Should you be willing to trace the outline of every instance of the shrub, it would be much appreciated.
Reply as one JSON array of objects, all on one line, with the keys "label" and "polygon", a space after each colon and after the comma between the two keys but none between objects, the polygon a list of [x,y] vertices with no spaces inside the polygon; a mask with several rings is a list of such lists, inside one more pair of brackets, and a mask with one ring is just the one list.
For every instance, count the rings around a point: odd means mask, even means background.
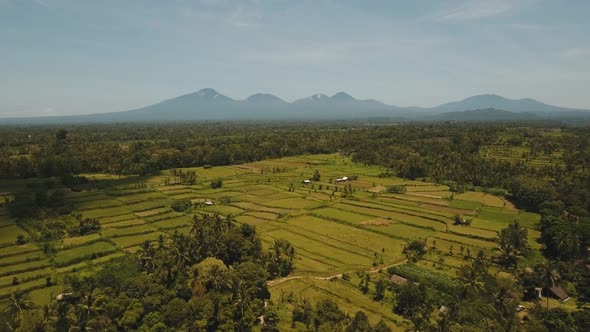
[{"label": "shrub", "polygon": [[17,237],[16,244],[18,245],[22,245],[26,243],[27,241],[24,235],[20,234]]},{"label": "shrub", "polygon": [[427,285],[444,293],[451,294],[457,288],[457,282],[447,275],[443,273],[441,273],[412,264],[404,264],[402,265],[389,267],[387,271],[389,275],[396,274],[415,282]]},{"label": "shrub", "polygon": [[180,201],[175,201],[175,202],[171,204],[171,207],[174,211],[181,212],[185,211],[191,207],[192,203],[188,200],[178,200]]},{"label": "shrub", "polygon": [[389,193],[400,194],[402,194],[406,192],[406,187],[401,185],[395,185],[387,187],[386,191]]},{"label": "shrub", "polygon": [[403,252],[410,261],[414,262],[416,261],[423,256],[426,252],[426,243],[422,241],[418,240],[414,240],[406,245],[403,250]]},{"label": "shrub", "polygon": [[101,227],[101,225],[99,221],[95,218],[83,218],[83,220],[81,216],[78,218],[79,224],[76,230],[79,235],[85,235],[96,232],[100,231]]},{"label": "shrub", "polygon": [[221,188],[223,183],[221,178],[217,178],[217,179],[211,181],[211,185],[210,183],[212,189],[216,189]]}]

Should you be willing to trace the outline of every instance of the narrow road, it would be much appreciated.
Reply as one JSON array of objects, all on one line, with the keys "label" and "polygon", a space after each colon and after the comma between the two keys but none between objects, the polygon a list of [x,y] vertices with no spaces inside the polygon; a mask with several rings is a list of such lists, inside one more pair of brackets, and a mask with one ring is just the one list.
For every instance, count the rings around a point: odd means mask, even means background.
[{"label": "narrow road", "polygon": [[[342,273],[334,275],[325,277],[309,276],[290,276],[278,279],[271,280],[266,283],[270,287],[277,285],[290,280],[297,279],[306,279],[325,280],[329,280],[335,278],[342,278]],[[373,273],[377,273],[381,270],[390,268],[391,267],[400,265],[406,263],[407,259],[400,262],[384,267],[377,268],[373,268],[369,270],[363,272]],[[346,273],[354,273],[359,271],[349,271]]]}]

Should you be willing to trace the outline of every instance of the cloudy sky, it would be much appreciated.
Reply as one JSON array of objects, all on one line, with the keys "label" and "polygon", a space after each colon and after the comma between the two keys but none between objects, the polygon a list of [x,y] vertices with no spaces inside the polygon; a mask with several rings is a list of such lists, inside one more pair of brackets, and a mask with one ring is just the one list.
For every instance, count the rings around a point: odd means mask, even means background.
[{"label": "cloudy sky", "polygon": [[288,101],[313,94],[345,91],[358,98],[373,98],[399,106],[432,106],[477,94],[494,93],[511,98],[533,98],[555,105],[590,109],[590,0],[419,0],[161,0],[0,0],[0,116],[58,115],[121,111],[142,106],[210,86],[232,98],[241,99],[257,92],[272,93]]}]

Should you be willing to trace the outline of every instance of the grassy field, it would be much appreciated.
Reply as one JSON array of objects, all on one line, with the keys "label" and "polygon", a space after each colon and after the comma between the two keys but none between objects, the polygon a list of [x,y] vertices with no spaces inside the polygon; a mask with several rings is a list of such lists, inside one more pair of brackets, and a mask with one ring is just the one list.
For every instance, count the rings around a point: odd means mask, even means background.
[{"label": "grassy field", "polygon": [[[381,168],[355,164],[345,157],[333,154],[327,155],[300,156],[224,167],[193,168],[199,176],[196,185],[164,185],[165,170],[161,175],[141,178],[131,176],[108,190],[72,193],[67,196],[79,214],[100,220],[103,229],[98,233],[80,237],[67,237],[55,243],[57,254],[47,256],[38,245],[31,243],[19,246],[15,244],[17,234],[30,235],[8,217],[5,209],[0,208],[0,299],[14,290],[13,276],[22,281],[18,287],[32,290],[33,300],[43,304],[60,286],[44,288],[45,276],[59,277],[71,272],[90,273],[99,265],[128,251],[133,252],[145,241],[156,241],[175,232],[187,233],[194,214],[208,213],[231,214],[236,222],[256,226],[264,246],[268,248],[276,239],[288,239],[296,249],[295,271],[291,274],[300,278],[277,284],[271,288],[273,301],[278,302],[281,294],[292,293],[315,300],[328,296],[336,301],[342,309],[352,315],[359,309],[364,310],[373,324],[381,318],[397,330],[408,325],[391,312],[391,307],[373,301],[358,291],[356,285],[340,280],[330,281],[308,278],[333,276],[341,273],[383,268],[404,261],[403,246],[414,238],[425,241],[428,248],[433,248],[420,266],[454,276],[458,267],[467,262],[466,256],[468,251],[475,255],[480,249],[492,255],[497,249],[496,234],[515,219],[529,229],[529,244],[536,249],[538,215],[517,210],[504,198],[478,192],[469,192],[452,195],[448,187],[432,183],[394,178],[380,178]],[[171,204],[178,199],[192,200],[195,205],[187,211],[178,212],[171,210]],[[390,185],[406,185],[406,194],[388,194],[383,191]],[[456,214],[472,219],[471,226],[454,226],[453,219]],[[321,180],[304,186],[302,180],[311,178],[316,169],[321,173]],[[219,176],[223,181],[222,188],[212,190],[208,183]],[[11,188],[19,188],[18,183],[11,182],[5,187],[0,183],[0,192],[10,193]],[[355,175],[359,179],[345,183],[335,183],[336,178]],[[342,192],[346,184],[354,188],[354,194],[346,199]],[[97,174],[90,176],[102,180],[116,180],[120,177]],[[289,304],[284,304],[280,312],[285,318],[289,316]],[[203,206],[204,200],[213,200],[214,206]],[[273,167],[280,167],[282,171],[273,173]],[[444,264],[438,264],[442,256]]]}]

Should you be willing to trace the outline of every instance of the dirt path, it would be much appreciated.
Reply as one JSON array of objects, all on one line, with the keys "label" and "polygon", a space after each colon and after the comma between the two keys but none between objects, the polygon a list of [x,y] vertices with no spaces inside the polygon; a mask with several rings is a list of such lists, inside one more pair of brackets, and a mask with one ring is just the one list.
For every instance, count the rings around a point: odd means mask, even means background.
[{"label": "dirt path", "polygon": [[[307,276],[290,276],[278,279],[271,280],[267,282],[268,287],[271,287],[293,279],[306,279],[325,280],[329,280],[335,278],[342,278],[342,273],[334,275],[325,277]],[[369,270],[364,271],[372,274],[377,273],[381,270],[390,268],[391,267],[400,265],[406,263],[407,259],[402,261],[385,267],[373,268]],[[359,271],[348,271],[348,273],[353,273]]]}]

